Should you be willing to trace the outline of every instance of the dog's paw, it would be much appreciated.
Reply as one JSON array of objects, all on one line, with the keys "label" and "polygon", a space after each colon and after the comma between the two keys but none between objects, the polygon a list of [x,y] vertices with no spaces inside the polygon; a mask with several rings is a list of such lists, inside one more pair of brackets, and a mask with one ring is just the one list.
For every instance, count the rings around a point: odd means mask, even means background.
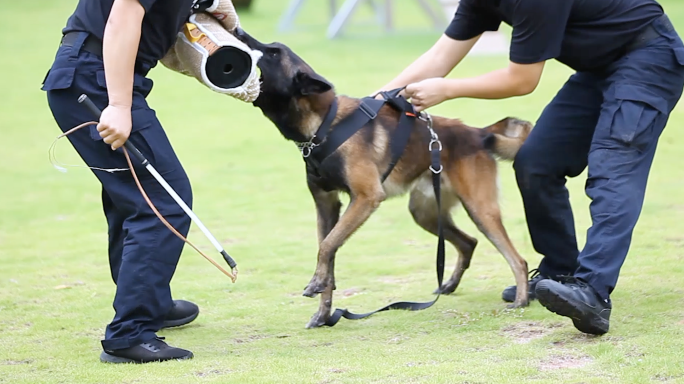
[{"label": "dog's paw", "polygon": [[457,286],[442,285],[441,287],[434,290],[433,293],[434,294],[450,295],[451,294],[455,291],[456,287]]},{"label": "dog's paw", "polygon": [[310,320],[306,325],[306,329],[318,328],[324,326],[331,314],[327,313],[322,314],[320,313],[316,313]]},{"label": "dog's paw", "polygon": [[529,300],[523,300],[521,301],[515,301],[512,303],[507,305],[508,310],[509,309],[522,308],[529,306]]},{"label": "dog's paw", "polygon": [[303,296],[313,298],[317,296],[320,293],[324,292],[328,285],[327,280],[317,278],[315,275],[310,282],[305,288],[303,292]]},{"label": "dog's paw", "polygon": [[325,288],[326,288],[325,284],[321,283],[313,283],[313,282],[308,285],[305,288],[303,292],[303,296],[311,298],[315,298],[318,294],[324,292]]}]

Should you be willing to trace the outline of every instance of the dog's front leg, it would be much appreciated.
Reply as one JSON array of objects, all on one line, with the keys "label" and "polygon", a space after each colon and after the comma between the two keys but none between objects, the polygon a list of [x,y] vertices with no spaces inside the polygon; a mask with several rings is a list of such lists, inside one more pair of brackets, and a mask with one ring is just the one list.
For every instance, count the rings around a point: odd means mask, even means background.
[{"label": "dog's front leg", "polygon": [[319,249],[317,267],[314,275],[310,282],[304,290],[304,296],[311,297],[315,297],[317,293],[322,293],[330,280],[332,276],[331,269],[333,261],[332,257],[340,246],[345,242],[348,237],[362,225],[379,205],[382,200],[381,196],[377,196],[360,195],[352,198],[348,207],[344,214],[330,232],[320,244]]},{"label": "dog's front leg", "polygon": [[[308,186],[314,200],[317,213],[318,241],[320,250],[320,245],[332,230],[339,220],[342,204],[340,200],[338,191],[326,191],[320,188],[309,180]],[[333,274],[334,270],[333,263],[329,263],[329,273]],[[334,260],[336,250],[333,250],[331,258]],[[335,289],[334,282],[334,274],[332,280],[333,290]]]},{"label": "dog's front leg", "polygon": [[[319,246],[332,230],[339,220],[340,211],[342,205],[340,200],[338,191],[332,191],[328,192],[322,189],[309,179],[308,186],[315,203],[317,214],[318,241]],[[307,328],[315,327],[323,325],[330,315],[332,300],[332,293],[335,288],[334,275],[334,251],[332,257],[332,262],[328,263],[329,267],[329,272],[332,277],[332,282],[321,295],[319,310],[307,325]]]},{"label": "dog's front leg", "polygon": [[326,191],[317,186],[315,183],[309,180],[308,182],[308,186],[315,203],[317,215],[318,240],[319,246],[337,223],[342,205],[340,200],[338,191]]},{"label": "dog's front leg", "polygon": [[309,297],[315,297],[317,293],[322,293],[318,312],[312,318],[307,325],[307,329],[324,325],[329,316],[332,305],[332,294],[334,287],[334,258],[337,250],[370,216],[384,199],[385,195],[378,181],[368,184],[366,188],[359,188],[356,194],[353,189],[350,204],[340,219],[320,244],[316,272],[304,291],[303,295]]}]

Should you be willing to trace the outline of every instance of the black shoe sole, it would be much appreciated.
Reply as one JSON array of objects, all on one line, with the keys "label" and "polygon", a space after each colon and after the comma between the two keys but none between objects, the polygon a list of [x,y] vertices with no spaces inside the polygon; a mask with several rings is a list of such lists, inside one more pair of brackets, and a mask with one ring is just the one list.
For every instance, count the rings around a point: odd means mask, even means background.
[{"label": "black shoe sole", "polygon": [[575,328],[584,333],[595,335],[602,335],[608,332],[609,328],[609,321],[597,315],[584,316],[580,308],[581,304],[576,303],[571,300],[568,300],[554,294],[549,290],[541,286],[536,292],[538,301],[548,310],[559,315],[572,319]]},{"label": "black shoe sole", "polygon": [[176,320],[170,320],[164,321],[163,325],[162,325],[161,329],[168,328],[178,327],[184,325],[185,325],[195,320],[198,316],[199,315],[199,311],[198,311],[188,317]]},{"label": "black shoe sole", "polygon": [[119,364],[141,364],[155,362],[160,362],[172,360],[185,360],[192,359],[194,356],[191,351],[188,355],[180,357],[163,359],[158,359],[146,361],[141,361],[112,355],[102,351],[100,357],[100,361],[104,363]]}]

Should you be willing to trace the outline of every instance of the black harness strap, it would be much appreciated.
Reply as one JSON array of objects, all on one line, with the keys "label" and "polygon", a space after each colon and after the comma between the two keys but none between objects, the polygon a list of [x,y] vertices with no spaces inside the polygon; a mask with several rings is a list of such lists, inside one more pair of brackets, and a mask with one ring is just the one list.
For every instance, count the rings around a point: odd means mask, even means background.
[{"label": "black harness strap", "polygon": [[397,128],[392,138],[390,146],[392,157],[388,168],[381,177],[381,182],[384,182],[394,168],[401,157],[410,138],[414,121],[416,115],[413,106],[405,98],[399,97],[399,93],[406,87],[404,87],[387,92],[382,92],[381,94],[389,105],[401,112]]},{"label": "black harness strap", "polygon": [[401,157],[410,137],[416,115],[412,105],[404,98],[398,95],[405,87],[381,93],[385,100],[377,100],[374,96],[362,98],[358,108],[351,114],[340,121],[332,132],[329,132],[338,110],[337,100],[334,99],[324,120],[315,134],[308,142],[298,144],[305,161],[311,165],[312,170],[317,170],[325,159],[333,153],[345,142],[369,122],[377,117],[381,108],[386,104],[401,112],[397,127],[392,137],[390,146],[392,157],[388,168],[381,177],[382,183],[392,171]]},{"label": "black harness strap", "polygon": [[[316,133],[312,142],[313,146],[311,150],[311,154],[317,161],[321,162],[330,155],[340,146],[370,121],[376,118],[380,110],[385,104],[385,100],[378,100],[370,98],[363,98],[358,109],[351,114],[340,121],[332,132],[329,132],[331,120],[328,124],[323,123]],[[329,112],[327,117],[332,114]]]},{"label": "black harness strap", "polygon": [[[438,215],[438,242],[436,260],[436,268],[438,284],[438,293],[434,300],[429,302],[396,302],[374,311],[362,314],[355,314],[345,309],[336,309],[331,316],[325,323],[326,326],[333,326],[343,317],[350,320],[362,319],[370,316],[376,313],[392,309],[400,309],[414,311],[426,309],[435,304],[441,295],[441,289],[444,275],[445,255],[445,247],[443,229],[442,215]],[[431,120],[428,115],[428,126],[431,136],[429,147],[431,154],[431,164],[430,169],[433,173],[432,178],[434,194],[437,202],[438,212],[441,212],[441,191],[440,184],[442,168],[440,158],[442,147],[441,143],[432,128]]]},{"label": "black harness strap", "polygon": [[299,147],[305,160],[311,156],[313,149],[319,147],[324,140],[325,140],[329,130],[337,114],[338,108],[338,103],[336,97],[332,103],[322,123],[317,131],[311,139],[307,142],[298,144]]}]

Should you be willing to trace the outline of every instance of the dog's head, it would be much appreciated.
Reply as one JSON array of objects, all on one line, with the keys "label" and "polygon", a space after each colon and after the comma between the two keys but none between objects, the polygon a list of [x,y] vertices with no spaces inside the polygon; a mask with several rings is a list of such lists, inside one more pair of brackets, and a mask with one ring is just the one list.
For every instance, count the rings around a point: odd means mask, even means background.
[{"label": "dog's head", "polygon": [[284,44],[278,43],[265,44],[259,41],[238,27],[234,33],[236,37],[251,49],[259,51],[263,53],[257,64],[260,71],[261,92],[257,99],[252,104],[257,107],[276,125],[287,139],[298,141],[306,141],[317,128],[316,123],[320,124],[320,115],[324,116],[334,97],[333,85],[313,70],[307,63]]}]

